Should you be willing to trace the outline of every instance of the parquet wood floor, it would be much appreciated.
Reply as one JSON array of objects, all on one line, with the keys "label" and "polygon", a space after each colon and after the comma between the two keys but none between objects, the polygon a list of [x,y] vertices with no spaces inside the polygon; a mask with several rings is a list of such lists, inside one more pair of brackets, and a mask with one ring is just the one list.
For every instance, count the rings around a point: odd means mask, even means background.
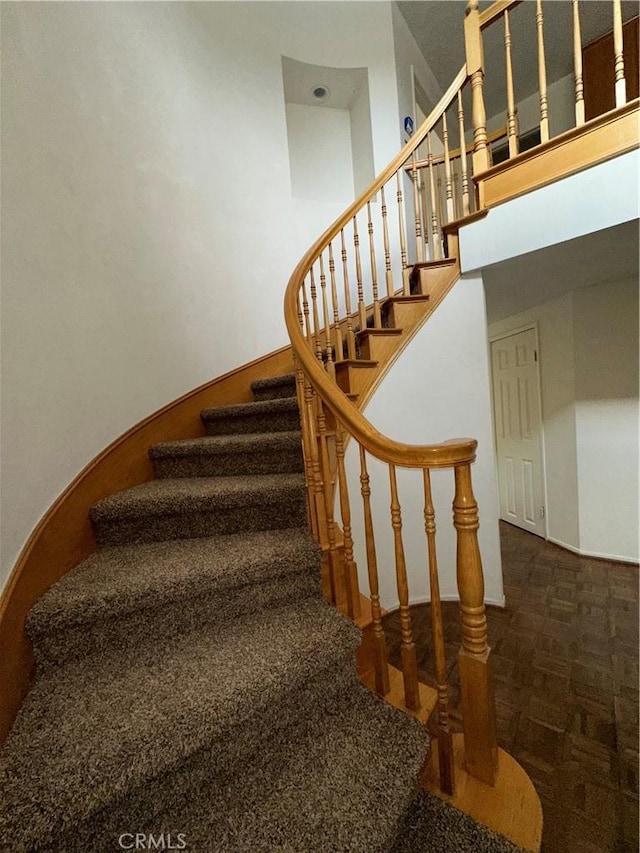
[{"label": "parquet wood floor", "polygon": [[[638,567],[578,556],[507,524],[500,524],[506,608],[488,607],[489,638],[492,649],[500,746],[513,755],[529,774],[541,798],[544,814],[543,853],[638,853]],[[443,603],[445,638],[450,675],[452,714],[459,731],[459,690],[455,663],[460,641],[457,604]],[[421,679],[433,685],[429,605],[418,605],[411,608]],[[390,663],[399,667],[400,625],[397,611],[385,617],[385,629],[390,646]]]}]

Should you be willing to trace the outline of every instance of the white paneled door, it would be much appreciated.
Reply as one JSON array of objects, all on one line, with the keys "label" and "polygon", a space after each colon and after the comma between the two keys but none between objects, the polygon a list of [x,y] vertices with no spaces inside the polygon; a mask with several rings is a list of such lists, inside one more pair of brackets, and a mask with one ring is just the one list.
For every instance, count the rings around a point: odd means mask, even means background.
[{"label": "white paneled door", "polygon": [[541,442],[540,402],[537,362],[537,335],[533,328],[491,342],[491,349],[495,431],[496,437],[500,499],[500,514],[502,519],[543,537],[546,533]]}]

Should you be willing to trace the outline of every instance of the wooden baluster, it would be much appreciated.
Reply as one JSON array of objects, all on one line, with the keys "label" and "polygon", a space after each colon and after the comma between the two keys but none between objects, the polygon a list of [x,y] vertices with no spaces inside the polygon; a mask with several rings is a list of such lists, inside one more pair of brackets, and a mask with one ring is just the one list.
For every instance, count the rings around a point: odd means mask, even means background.
[{"label": "wooden baluster", "polygon": [[454,220],[460,218],[460,206],[461,206],[459,194],[459,181],[457,164],[454,160],[452,164],[453,197],[454,211]]},{"label": "wooden baluster", "polygon": [[458,90],[458,113],[459,131],[461,151],[460,157],[461,165],[462,208],[462,215],[466,216],[470,213],[469,196],[469,185],[467,167],[467,160],[464,121],[464,114],[462,96],[462,90]]},{"label": "wooden baluster", "polygon": [[390,507],[394,541],[396,573],[401,631],[401,650],[405,703],[406,707],[411,710],[419,710],[420,704],[416,651],[413,636],[409,604],[409,596],[405,557],[402,536],[402,529],[401,510],[398,498],[396,474],[395,466],[389,465],[391,496],[391,503]]},{"label": "wooden baluster", "polygon": [[454,793],[454,760],[452,735],[449,722],[447,674],[443,627],[435,537],[436,537],[435,512],[433,504],[429,469],[423,469],[423,476],[425,503],[424,514],[428,551],[428,561],[430,584],[430,606],[437,692],[437,719],[438,759],[441,790],[449,795]]},{"label": "wooden baluster", "polygon": [[310,347],[312,347],[312,333],[310,325],[310,316],[307,292],[306,277],[303,281],[302,288],[304,324],[303,331],[305,333],[306,339]]},{"label": "wooden baluster", "polygon": [[623,43],[623,32],[621,4],[620,0],[613,0],[613,22],[614,52],[615,62],[614,66],[615,80],[615,101],[616,107],[620,107],[626,103],[626,84],[624,72]]},{"label": "wooden baluster", "polygon": [[445,189],[446,201],[446,222],[452,221],[455,217],[453,199],[453,193],[451,171],[451,165],[449,153],[449,139],[446,115],[446,110],[442,116],[444,155]]},{"label": "wooden baluster", "polygon": [[[305,481],[305,485],[307,493],[307,505],[309,522],[313,538],[317,541],[318,537],[317,517],[315,512],[314,495],[313,472],[311,461],[311,457],[308,445],[309,432],[306,420],[306,408],[304,402],[304,374],[298,358],[294,356],[294,364],[296,380],[296,393],[300,415],[301,435]],[[298,320],[303,334],[305,334],[305,320],[302,306],[306,305],[306,314],[308,323],[308,304],[306,304],[306,290],[303,283],[301,305],[300,294],[297,301],[298,313]]]},{"label": "wooden baluster", "polygon": [[331,285],[333,315],[334,323],[334,334],[335,362],[343,360],[343,348],[342,331],[340,322],[338,294],[332,241],[328,245],[329,261],[329,269]]},{"label": "wooden baluster", "polygon": [[509,11],[505,8],[504,17],[504,39],[506,63],[507,109],[507,127],[509,151],[509,158],[513,157],[517,155],[519,151],[519,144],[517,128],[516,111],[512,65],[511,38]]},{"label": "wooden baluster", "polygon": [[541,0],[536,0],[536,18],[537,32],[538,54],[538,67],[540,98],[540,130],[541,144],[549,140],[549,125],[547,91],[545,51],[544,48],[543,16]]},{"label": "wooden baluster", "polygon": [[372,221],[370,200],[367,203],[367,211],[368,223],[367,225],[369,238],[370,260],[371,277],[372,281],[373,305],[374,328],[378,329],[382,327],[381,312],[379,297],[375,251],[374,231]]},{"label": "wooden baluster", "polygon": [[484,578],[477,536],[479,526],[477,505],[472,488],[470,463],[455,466],[455,494],[453,504],[454,525],[457,532],[457,580],[460,602],[462,645],[458,658],[458,667],[462,697],[466,769],[473,776],[490,785],[494,785],[497,769],[497,747],[495,707],[484,600]]},{"label": "wooden baluster", "polygon": [[367,324],[366,311],[366,304],[365,306],[360,249],[360,243],[357,222],[357,218],[354,214],[353,219],[353,235],[355,256],[356,270],[357,293],[358,299],[358,313],[360,329],[365,329]]},{"label": "wooden baluster", "polygon": [[337,466],[337,472],[344,547],[344,571],[347,611],[350,618],[355,619],[360,615],[360,602],[356,564],[354,560],[351,521],[351,514],[345,465],[344,434],[341,424],[337,421],[336,426],[335,442]]},{"label": "wooden baluster", "polygon": [[351,314],[351,299],[348,268],[348,259],[345,242],[344,229],[340,231],[341,241],[341,250],[343,273],[343,279],[345,302],[346,321],[347,333],[347,351],[349,359],[355,359],[356,355],[355,338]]},{"label": "wooden baluster", "polygon": [[373,630],[373,641],[375,692],[382,696],[390,691],[387,645],[382,622],[382,613],[380,603],[377,560],[373,524],[370,502],[370,480],[367,469],[366,460],[366,453],[363,447],[359,444],[361,493],[363,502],[365,541]]},{"label": "wooden baluster", "polygon": [[333,486],[331,474],[331,467],[325,411],[323,401],[316,394],[316,411],[320,452],[320,459],[324,513],[326,521],[326,545],[324,549],[328,560],[329,574],[332,582],[333,602],[338,603],[341,597],[338,587],[343,585],[338,581],[342,579],[342,565],[337,551],[335,522],[334,517],[334,501]]},{"label": "wooden baluster", "polygon": [[573,36],[574,58],[575,88],[575,104],[576,126],[580,126],[585,123],[584,84],[583,80],[582,57],[582,47],[581,32],[578,0],[572,0],[573,12]]},{"label": "wooden baluster", "polygon": [[466,8],[464,29],[467,72],[470,78],[472,98],[472,121],[474,141],[474,146],[472,158],[473,174],[477,175],[489,168],[489,160],[487,138],[486,115],[483,96],[484,65],[482,36],[480,25],[479,0],[469,0]]},{"label": "wooden baluster", "polygon": [[387,296],[394,296],[394,288],[393,275],[391,263],[390,247],[387,216],[387,208],[385,200],[385,196],[384,187],[381,187],[381,211],[383,226],[383,237],[385,260],[386,284]]},{"label": "wooden baluster", "polygon": [[425,169],[421,168],[419,177],[420,183],[420,194],[422,210],[422,221],[424,225],[424,240],[429,258],[429,259],[433,261],[431,239],[429,233],[429,216],[427,204],[427,193],[425,179]]},{"label": "wooden baluster", "polygon": [[[438,163],[436,166],[437,188],[438,217],[441,230],[445,223],[444,217],[443,204],[442,179],[442,164]],[[442,241],[442,231],[440,237]]]},{"label": "wooden baluster", "polygon": [[431,145],[431,137],[430,132],[427,135],[428,162],[430,189],[430,198],[432,226],[433,260],[442,258],[441,245],[437,209],[433,155]]},{"label": "wooden baluster", "polygon": [[328,305],[326,277],[324,268],[323,253],[321,253],[319,257],[321,295],[322,300],[324,327],[324,342],[326,353],[326,369],[331,378],[335,381],[335,368],[333,354],[333,347],[331,338],[330,317]]},{"label": "wooden baluster", "polygon": [[407,273],[408,268],[407,263],[406,236],[405,231],[404,218],[403,195],[401,183],[401,169],[396,172],[398,215],[400,248],[403,282],[403,291],[405,295],[410,295],[410,286],[409,277]]},{"label": "wooden baluster", "polygon": [[418,262],[424,261],[424,256],[422,232],[419,194],[418,179],[416,163],[416,154],[414,150],[412,157],[412,165],[411,174],[413,186],[414,214],[416,249],[416,257]]},{"label": "wooden baluster", "polygon": [[310,285],[311,303],[313,323],[313,334],[314,350],[316,357],[321,363],[323,362],[322,347],[320,332],[320,325],[317,301],[317,293],[313,266],[310,267]]},{"label": "wooden baluster", "polygon": [[[311,463],[311,470],[313,486],[313,509],[316,519],[317,540],[324,551],[328,546],[328,536],[320,458],[318,446],[318,438],[316,416],[315,393],[309,380],[305,377],[304,382],[304,429],[307,436],[307,446]],[[335,580],[331,566],[329,566],[329,595],[331,602],[336,603],[336,593]]]}]

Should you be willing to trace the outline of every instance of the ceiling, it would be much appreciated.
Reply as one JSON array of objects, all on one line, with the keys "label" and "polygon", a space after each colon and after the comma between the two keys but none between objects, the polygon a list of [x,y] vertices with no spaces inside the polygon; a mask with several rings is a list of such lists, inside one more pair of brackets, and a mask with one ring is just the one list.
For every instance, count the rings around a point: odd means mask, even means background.
[{"label": "ceiling", "polygon": [[492,323],[557,298],[573,290],[607,282],[639,278],[639,232],[637,219],[626,223],[502,262],[483,269],[488,323]]},{"label": "ceiling", "polygon": [[[350,109],[362,86],[367,84],[367,68],[334,68],[309,64],[283,56],[282,63],[285,99],[286,103],[311,106],[319,106],[336,109]],[[319,86],[327,87],[328,93],[326,98],[319,102],[313,95],[313,90]]]},{"label": "ceiling", "polygon": [[[463,26],[466,0],[400,0],[398,6],[443,91],[447,88],[465,60]],[[520,101],[538,90],[537,52],[535,15],[536,3],[532,0],[526,0],[510,13],[515,99]],[[542,5],[544,17],[544,38],[547,78],[548,84],[573,72],[572,27],[572,3],[568,0],[545,0]],[[505,78],[504,30],[502,20],[498,20],[484,31],[484,47],[486,71],[485,104],[488,117],[503,111],[506,107]],[[583,46],[612,30],[612,0],[584,0],[579,5]],[[634,0],[622,0],[623,21],[638,15],[638,3]],[[481,11],[492,4],[486,0],[480,0]]]}]

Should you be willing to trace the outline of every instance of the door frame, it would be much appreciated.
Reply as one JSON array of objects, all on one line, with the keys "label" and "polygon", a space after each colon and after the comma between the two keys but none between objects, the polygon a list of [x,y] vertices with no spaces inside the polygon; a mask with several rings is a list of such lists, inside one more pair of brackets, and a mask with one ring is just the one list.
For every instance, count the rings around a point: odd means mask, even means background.
[{"label": "door frame", "polygon": [[539,424],[539,433],[542,485],[544,504],[544,540],[549,541],[549,520],[548,509],[549,505],[547,489],[545,442],[545,436],[542,403],[541,378],[541,359],[538,321],[532,321],[521,326],[489,336],[489,362],[491,369],[491,398],[494,434],[494,448],[496,463],[496,477],[500,496],[500,482],[497,472],[498,455],[497,446],[497,432],[495,428],[495,397],[493,383],[493,366],[491,344],[498,341],[526,331],[533,331],[535,336],[535,344],[537,356],[536,365],[536,394]]}]

